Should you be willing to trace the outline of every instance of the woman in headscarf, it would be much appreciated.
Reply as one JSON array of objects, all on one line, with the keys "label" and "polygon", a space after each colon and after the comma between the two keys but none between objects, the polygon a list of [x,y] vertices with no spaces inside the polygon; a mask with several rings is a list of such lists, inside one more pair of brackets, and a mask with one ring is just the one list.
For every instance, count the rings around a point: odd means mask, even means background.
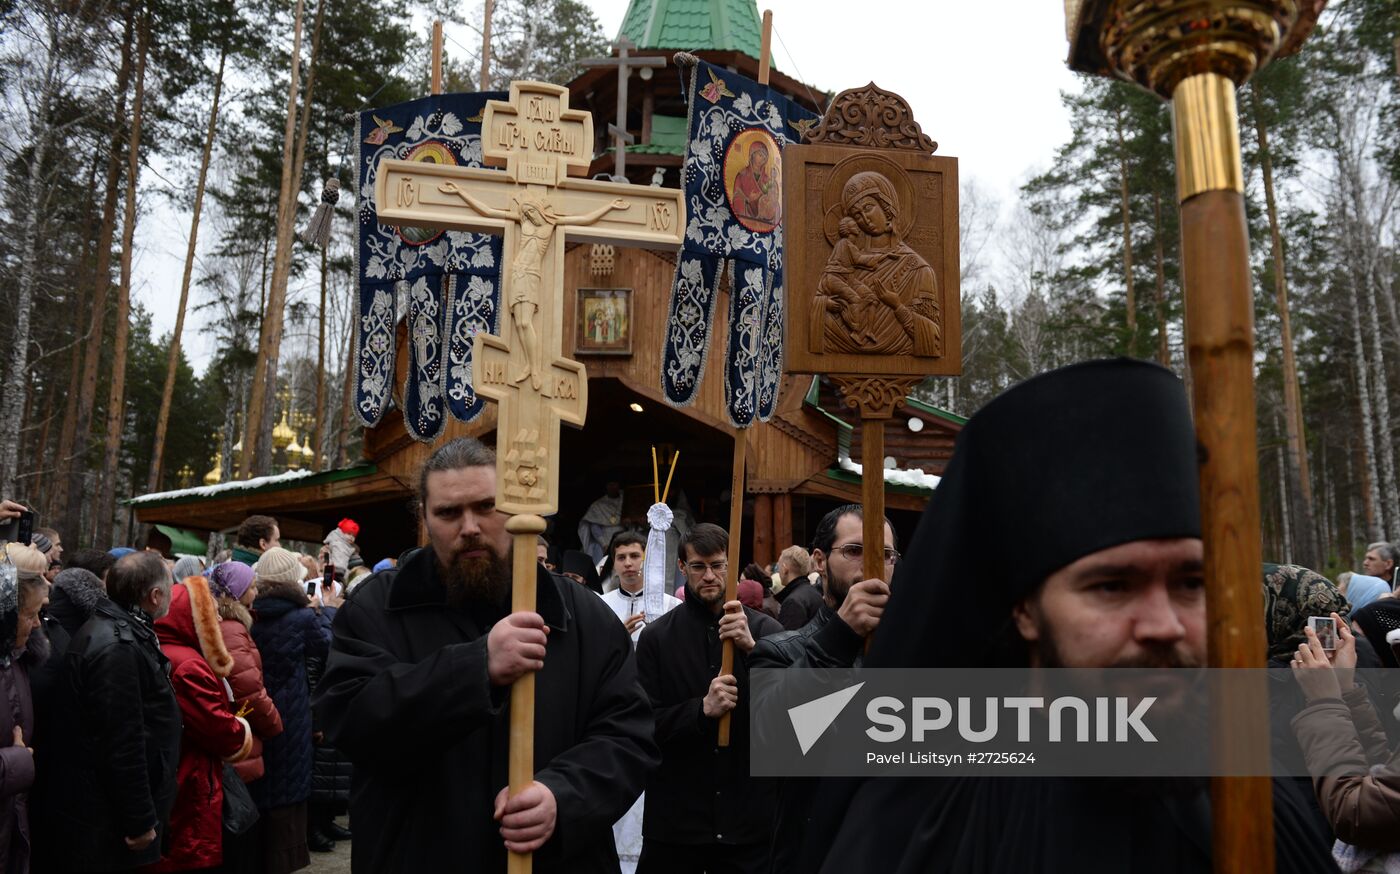
[{"label": "woman in headscarf", "polygon": [[31,845],[27,799],[35,774],[32,740],[34,732],[34,710],[28,679],[29,671],[48,657],[48,643],[40,628],[39,613],[47,597],[48,584],[45,575],[49,563],[44,554],[30,547],[11,544],[8,550],[14,573],[0,567],[0,740],[0,820],[0,870],[21,874],[29,870]]},{"label": "woman in headscarf", "polygon": [[1348,586],[1343,590],[1353,610],[1359,610],[1384,597],[1390,596],[1391,586],[1384,580],[1378,577],[1361,574],[1351,574]]},{"label": "woman in headscarf", "polygon": [[[1400,846],[1400,752],[1392,753],[1375,708],[1365,690],[1354,682],[1358,639],[1340,615],[1332,613],[1339,639],[1334,652],[1326,652],[1311,628],[1290,658],[1292,672],[1308,704],[1292,721],[1292,727],[1301,746],[1321,810],[1339,840],[1332,853],[1345,872],[1393,871]],[[1377,858],[1384,853],[1392,854],[1387,860]]]},{"label": "woman in headscarf", "polygon": [[[233,662],[233,668],[228,680],[232,689],[234,711],[243,714],[250,724],[254,738],[249,756],[233,765],[237,775],[248,784],[264,775],[263,740],[281,734],[283,730],[281,718],[264,685],[261,655],[249,634],[254,620],[249,610],[258,592],[252,568],[240,562],[226,562],[214,567],[209,574],[210,588],[215,597],[224,641]],[[262,866],[260,834],[256,826],[245,835],[234,835],[224,831],[224,872],[258,872]]]},{"label": "woman in headscarf", "polygon": [[177,776],[177,795],[160,861],[144,869],[151,872],[182,872],[219,866],[223,859],[222,823],[224,762],[237,762],[250,753],[253,739],[248,722],[233,711],[225,682],[234,666],[219,629],[217,609],[206,578],[196,574],[171,587],[169,611],[153,623],[164,655],[169,661],[169,679],[179,706],[182,728]]}]

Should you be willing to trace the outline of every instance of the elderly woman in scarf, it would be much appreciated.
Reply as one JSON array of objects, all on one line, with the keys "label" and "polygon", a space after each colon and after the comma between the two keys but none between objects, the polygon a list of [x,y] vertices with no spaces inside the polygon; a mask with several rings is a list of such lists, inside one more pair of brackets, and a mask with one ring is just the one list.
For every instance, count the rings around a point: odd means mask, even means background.
[{"label": "elderly woman in scarf", "polygon": [[25,874],[30,868],[30,834],[27,799],[35,774],[33,751],[29,746],[34,732],[34,711],[28,678],[29,670],[46,660],[49,645],[40,628],[39,613],[47,597],[48,585],[45,575],[49,563],[44,554],[30,547],[11,544],[8,550],[11,567],[0,566],[0,737],[5,746],[0,747],[0,869],[15,874]]}]

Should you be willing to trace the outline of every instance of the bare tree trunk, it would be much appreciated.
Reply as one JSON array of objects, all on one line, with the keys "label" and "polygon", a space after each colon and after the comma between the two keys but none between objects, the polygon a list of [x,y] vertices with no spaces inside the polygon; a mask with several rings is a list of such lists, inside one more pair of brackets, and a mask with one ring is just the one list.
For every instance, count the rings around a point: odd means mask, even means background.
[{"label": "bare tree trunk", "polygon": [[[1397,487],[1396,473],[1388,395],[1388,380],[1380,335],[1380,319],[1376,318],[1369,333],[1372,347],[1372,384],[1375,399],[1376,419],[1369,421],[1377,429],[1378,445],[1374,448],[1379,457],[1382,480],[1381,509],[1379,515],[1383,521],[1383,531],[1392,531],[1397,523],[1396,501],[1400,491]],[[1371,312],[1377,316],[1375,288],[1368,283],[1367,291]]]},{"label": "bare tree trunk", "polygon": [[1166,317],[1166,290],[1161,197],[1160,191],[1153,191],[1156,282],[1155,306],[1158,329],[1158,362],[1164,367],[1170,368],[1171,364]]},{"label": "bare tree trunk", "polygon": [[1298,372],[1294,353],[1283,244],[1275,196],[1271,155],[1267,127],[1256,103],[1253,113],[1260,151],[1260,157],[1271,240],[1271,248],[1275,279],[1275,293],[1280,322],[1283,372],[1282,377],[1291,492],[1297,498],[1290,502],[1299,514],[1301,553],[1302,561],[1310,566],[1320,566],[1321,555],[1314,540],[1316,534],[1313,509],[1313,496],[1307,456]]},{"label": "bare tree trunk", "polygon": [[166,374],[153,444],[153,453],[147,484],[147,492],[157,491],[161,472],[166,435],[177,374],[182,334],[197,247],[199,226],[208,170],[216,131],[227,51],[227,47],[221,47],[218,70],[214,87],[213,98],[197,182],[190,232],[175,325],[169,345]]},{"label": "bare tree trunk", "polygon": [[[304,0],[297,0],[286,125],[284,132],[282,176],[278,210],[276,245],[271,282],[265,308],[244,433],[242,458],[245,476],[267,472],[271,462],[270,419],[269,410],[276,393],[277,372],[283,328],[287,286],[292,257],[293,235],[301,169],[298,158],[304,147],[304,134],[297,136],[297,96],[299,88],[301,43]],[[314,62],[313,57],[305,100],[306,113],[309,113]],[[318,38],[326,0],[318,4],[315,30]]]},{"label": "bare tree trunk", "polygon": [[1360,407],[1363,459],[1363,471],[1366,481],[1365,485],[1367,536],[1373,541],[1381,540],[1384,521],[1376,467],[1376,458],[1373,434],[1371,394],[1367,370],[1366,355],[1361,326],[1361,314],[1353,277],[1348,274],[1348,286],[1353,318],[1353,350],[1358,402]]},{"label": "bare tree trunk", "polygon": [[327,294],[328,278],[327,274],[328,246],[323,246],[321,253],[320,298],[318,348],[316,376],[313,448],[315,453],[312,465],[313,469],[322,469],[325,458],[323,441],[325,436],[325,365],[327,314]]},{"label": "bare tree trunk", "polygon": [[60,530],[76,533],[81,523],[82,509],[88,494],[83,486],[93,410],[96,396],[109,290],[111,285],[110,264],[116,217],[116,204],[122,169],[122,150],[125,142],[123,122],[125,118],[133,57],[135,2],[128,6],[125,17],[121,59],[115,83],[116,107],[107,160],[102,217],[96,245],[96,259],[89,327],[83,344],[85,348],[80,390],[76,394],[72,415],[67,416],[60,436],[55,490],[52,503],[58,515],[56,522]]},{"label": "bare tree trunk", "polygon": [[38,88],[38,107],[27,135],[33,144],[25,177],[20,235],[20,260],[14,313],[6,341],[10,346],[9,369],[0,406],[0,496],[7,498],[16,496],[20,457],[20,436],[31,386],[29,361],[30,325],[37,275],[40,224],[46,220],[40,191],[44,165],[54,134],[51,114],[59,97],[60,29],[57,21],[49,20],[49,44]]},{"label": "bare tree trunk", "polygon": [[111,381],[108,399],[106,441],[99,493],[95,507],[94,542],[100,544],[111,542],[115,515],[115,493],[121,444],[126,421],[125,410],[125,377],[130,321],[130,298],[134,232],[137,215],[136,193],[139,174],[139,153],[142,130],[144,79],[149,41],[150,18],[147,10],[143,15],[139,30],[131,131],[127,148],[128,182],[125,194],[120,280],[118,288]]},{"label": "bare tree trunk", "polygon": [[[1292,529],[1290,501],[1290,485],[1288,481],[1287,446],[1286,441],[1280,443],[1277,455],[1277,485],[1279,493],[1278,505],[1280,514],[1283,560],[1285,564],[1294,564],[1294,538]],[[1274,427],[1277,435],[1282,436],[1283,427],[1275,410]]]},{"label": "bare tree trunk", "polygon": [[1116,112],[1116,129],[1119,153],[1120,198],[1123,240],[1123,259],[1126,294],[1126,324],[1129,336],[1128,355],[1136,355],[1137,335],[1137,324],[1132,253],[1131,224],[1128,168],[1124,129],[1123,115],[1121,109]]}]

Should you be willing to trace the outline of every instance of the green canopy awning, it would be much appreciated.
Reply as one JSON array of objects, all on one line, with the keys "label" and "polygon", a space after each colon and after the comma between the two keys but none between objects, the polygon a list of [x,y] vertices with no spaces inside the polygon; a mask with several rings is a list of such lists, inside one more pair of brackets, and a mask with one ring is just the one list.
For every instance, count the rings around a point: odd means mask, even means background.
[{"label": "green canopy awning", "polygon": [[175,554],[202,556],[207,553],[207,540],[196,533],[173,526],[157,524],[155,528],[171,539],[171,552]]}]

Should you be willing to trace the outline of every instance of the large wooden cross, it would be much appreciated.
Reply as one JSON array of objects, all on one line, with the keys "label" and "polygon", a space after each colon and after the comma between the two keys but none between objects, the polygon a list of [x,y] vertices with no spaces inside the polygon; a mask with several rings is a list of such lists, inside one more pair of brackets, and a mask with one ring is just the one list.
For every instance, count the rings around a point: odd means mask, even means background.
[{"label": "large wooden cross", "polygon": [[[621,35],[616,44],[618,55],[613,57],[583,59],[579,63],[586,67],[616,67],[618,71],[616,119],[614,124],[608,124],[608,134],[614,139],[614,176],[625,179],[626,155],[626,145],[635,141],[635,137],[627,131],[628,83],[632,70],[667,66],[667,60],[663,57],[638,57],[629,55],[629,50],[637,47],[627,38]],[[643,73],[644,78],[651,73]]]},{"label": "large wooden cross", "polygon": [[[567,88],[528,81],[512,83],[509,100],[488,102],[482,121],[483,163],[505,171],[386,159],[379,164],[374,194],[379,220],[385,224],[505,234],[500,297],[505,311],[500,336],[477,334],[474,343],[474,384],[478,393],[499,403],[497,431],[497,508],[513,516],[506,524],[514,538],[512,611],[534,611],[536,584],[535,539],[545,528],[544,516],[557,511],[560,421],[581,427],[586,415],[587,381],[585,366],[562,355],[564,249],[568,239],[675,250],[681,246],[685,221],[681,190],[568,178],[572,174],[586,174],[594,154],[592,115],[569,107]],[[534,675],[528,673],[514,684],[511,695],[510,795],[523,790],[533,779]],[[528,872],[530,856],[510,854],[510,871]]]}]

